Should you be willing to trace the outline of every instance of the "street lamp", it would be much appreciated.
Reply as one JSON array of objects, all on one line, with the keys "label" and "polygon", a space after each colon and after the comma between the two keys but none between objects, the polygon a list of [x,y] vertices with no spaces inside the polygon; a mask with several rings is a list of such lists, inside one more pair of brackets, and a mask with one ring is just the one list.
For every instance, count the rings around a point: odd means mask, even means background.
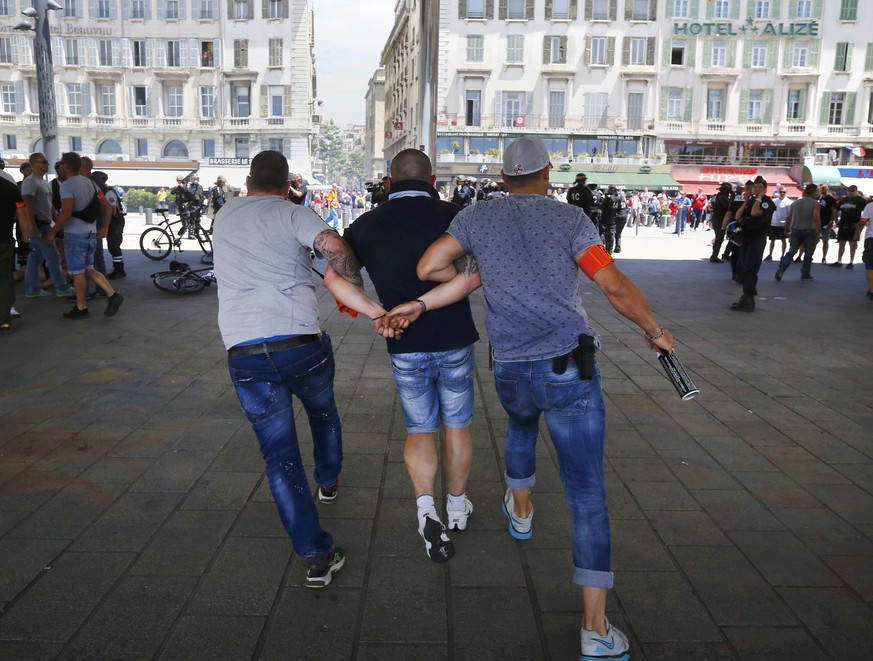
[{"label": "street lamp", "polygon": [[64,7],[54,0],[33,0],[33,6],[22,9],[22,14],[33,20],[33,25],[28,21],[22,21],[14,26],[15,30],[34,32],[34,57],[37,73],[37,87],[40,131],[43,143],[43,151],[49,163],[53,165],[59,158],[59,152],[57,134],[57,116],[53,85],[53,69],[48,14],[49,10],[58,11]]}]

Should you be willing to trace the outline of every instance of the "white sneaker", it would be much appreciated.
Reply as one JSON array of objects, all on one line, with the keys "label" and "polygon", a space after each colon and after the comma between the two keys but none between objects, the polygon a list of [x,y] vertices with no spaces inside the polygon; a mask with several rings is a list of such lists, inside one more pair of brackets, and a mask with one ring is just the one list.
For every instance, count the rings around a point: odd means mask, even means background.
[{"label": "white sneaker", "polygon": [[532,503],[530,514],[526,517],[519,517],[514,512],[514,497],[511,489],[507,488],[502,505],[503,511],[509,521],[509,532],[512,537],[519,540],[526,540],[532,538],[532,531],[531,529],[534,510]]},{"label": "white sneaker", "polygon": [[425,550],[429,558],[437,563],[444,563],[451,559],[455,552],[454,546],[445,533],[445,528],[434,510],[419,511],[418,526],[419,533],[425,543]]},{"label": "white sneaker", "polygon": [[14,306],[10,308],[10,316],[14,318],[19,316],[20,318],[21,314]]},{"label": "white sneaker", "polygon": [[630,659],[628,639],[625,634],[616,628],[611,626],[607,619],[606,624],[607,633],[604,637],[595,631],[581,630],[581,655],[578,661],[583,661],[603,659],[611,659],[615,661],[626,661]]},{"label": "white sneaker", "polygon": [[473,513],[474,508],[470,500],[465,497],[464,500],[464,510],[454,510],[447,507],[448,529],[462,531],[466,529],[469,516]]}]

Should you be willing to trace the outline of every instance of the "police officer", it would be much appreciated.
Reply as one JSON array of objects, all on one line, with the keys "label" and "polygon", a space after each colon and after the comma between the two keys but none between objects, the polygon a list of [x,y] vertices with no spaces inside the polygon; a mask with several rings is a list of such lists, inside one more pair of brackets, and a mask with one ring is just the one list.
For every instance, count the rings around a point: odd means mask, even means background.
[{"label": "police officer", "polygon": [[615,246],[617,213],[622,202],[622,198],[619,194],[616,186],[610,185],[601,202],[601,214],[600,229],[606,251],[611,255]]},{"label": "police officer", "polygon": [[471,205],[474,200],[473,193],[464,175],[459,175],[457,178],[457,183],[452,196],[452,202],[460,206],[465,207]]},{"label": "police officer", "polygon": [[613,199],[613,206],[616,212],[615,233],[615,242],[614,253],[621,253],[621,239],[623,230],[627,224],[628,212],[629,211],[627,198],[623,190],[616,190],[616,195]]},{"label": "police officer", "polygon": [[476,201],[483,201],[489,199],[489,188],[491,180],[487,178],[482,178],[479,183],[479,187],[476,196]]},{"label": "police officer", "polygon": [[728,183],[722,183],[715,197],[711,199],[712,218],[711,222],[715,237],[713,248],[709,261],[712,263],[722,263],[722,259],[719,258],[719,252],[723,243],[725,235],[724,220],[726,215],[730,209],[734,199],[734,195],[733,186]]},{"label": "police officer", "polygon": [[593,194],[587,183],[587,175],[583,173],[577,173],[574,184],[568,189],[567,196],[567,202],[582,209],[590,219],[592,216],[592,208],[596,202]]},{"label": "police officer", "polygon": [[731,305],[730,309],[734,311],[752,312],[755,308],[755,298],[757,291],[758,272],[762,262],[771,218],[776,209],[774,202],[766,193],[767,183],[763,177],[759,176],[754,180],[752,190],[746,190],[743,203],[737,213],[741,230],[740,247],[740,281],[743,286],[743,295],[739,300]]}]

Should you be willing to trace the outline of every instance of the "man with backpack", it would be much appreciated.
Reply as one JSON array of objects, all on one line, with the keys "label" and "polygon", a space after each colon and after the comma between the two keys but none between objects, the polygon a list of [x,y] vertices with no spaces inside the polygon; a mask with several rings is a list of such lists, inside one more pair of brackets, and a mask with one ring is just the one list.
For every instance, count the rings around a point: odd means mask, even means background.
[{"label": "man with backpack", "polygon": [[[47,244],[51,244],[59,232],[63,230],[67,269],[73,277],[76,294],[76,302],[71,310],[64,313],[64,317],[70,319],[81,319],[89,317],[86,295],[87,291],[86,273],[108,296],[105,316],[114,316],[123,301],[123,296],[115,291],[106,277],[93,267],[98,235],[102,238],[106,236],[113,208],[94,182],[81,175],[81,157],[72,151],[62,155],[59,165],[65,180],[60,184],[61,208],[54,227],[43,239]],[[98,231],[97,220],[102,216],[105,222],[103,228]]]},{"label": "man with backpack", "polygon": [[121,248],[126,213],[121,198],[118,193],[118,188],[107,185],[108,175],[103,171],[94,171],[90,177],[102,190],[106,199],[112,208],[112,213],[106,240],[107,246],[113,262],[113,271],[107,274],[108,279],[113,280],[127,277],[124,267],[123,254]]}]

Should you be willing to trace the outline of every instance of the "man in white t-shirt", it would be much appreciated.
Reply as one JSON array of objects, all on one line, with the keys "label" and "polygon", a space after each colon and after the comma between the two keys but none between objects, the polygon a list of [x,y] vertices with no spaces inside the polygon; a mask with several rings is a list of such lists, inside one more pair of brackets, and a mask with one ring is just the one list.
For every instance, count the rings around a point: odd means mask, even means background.
[{"label": "man in white t-shirt", "polygon": [[867,285],[867,297],[873,302],[873,230],[868,229],[870,219],[873,217],[873,202],[869,202],[861,213],[861,218],[854,237],[855,242],[859,241],[866,228],[866,237],[863,246],[864,246],[862,259],[865,269]]},{"label": "man in white t-shirt", "polygon": [[780,188],[777,192],[774,200],[777,210],[773,215],[768,233],[768,237],[770,241],[769,254],[763,261],[772,261],[772,257],[776,240],[781,241],[781,256],[784,256],[786,249],[786,241],[784,228],[790,207],[793,201],[787,197],[787,192],[784,188]]}]

